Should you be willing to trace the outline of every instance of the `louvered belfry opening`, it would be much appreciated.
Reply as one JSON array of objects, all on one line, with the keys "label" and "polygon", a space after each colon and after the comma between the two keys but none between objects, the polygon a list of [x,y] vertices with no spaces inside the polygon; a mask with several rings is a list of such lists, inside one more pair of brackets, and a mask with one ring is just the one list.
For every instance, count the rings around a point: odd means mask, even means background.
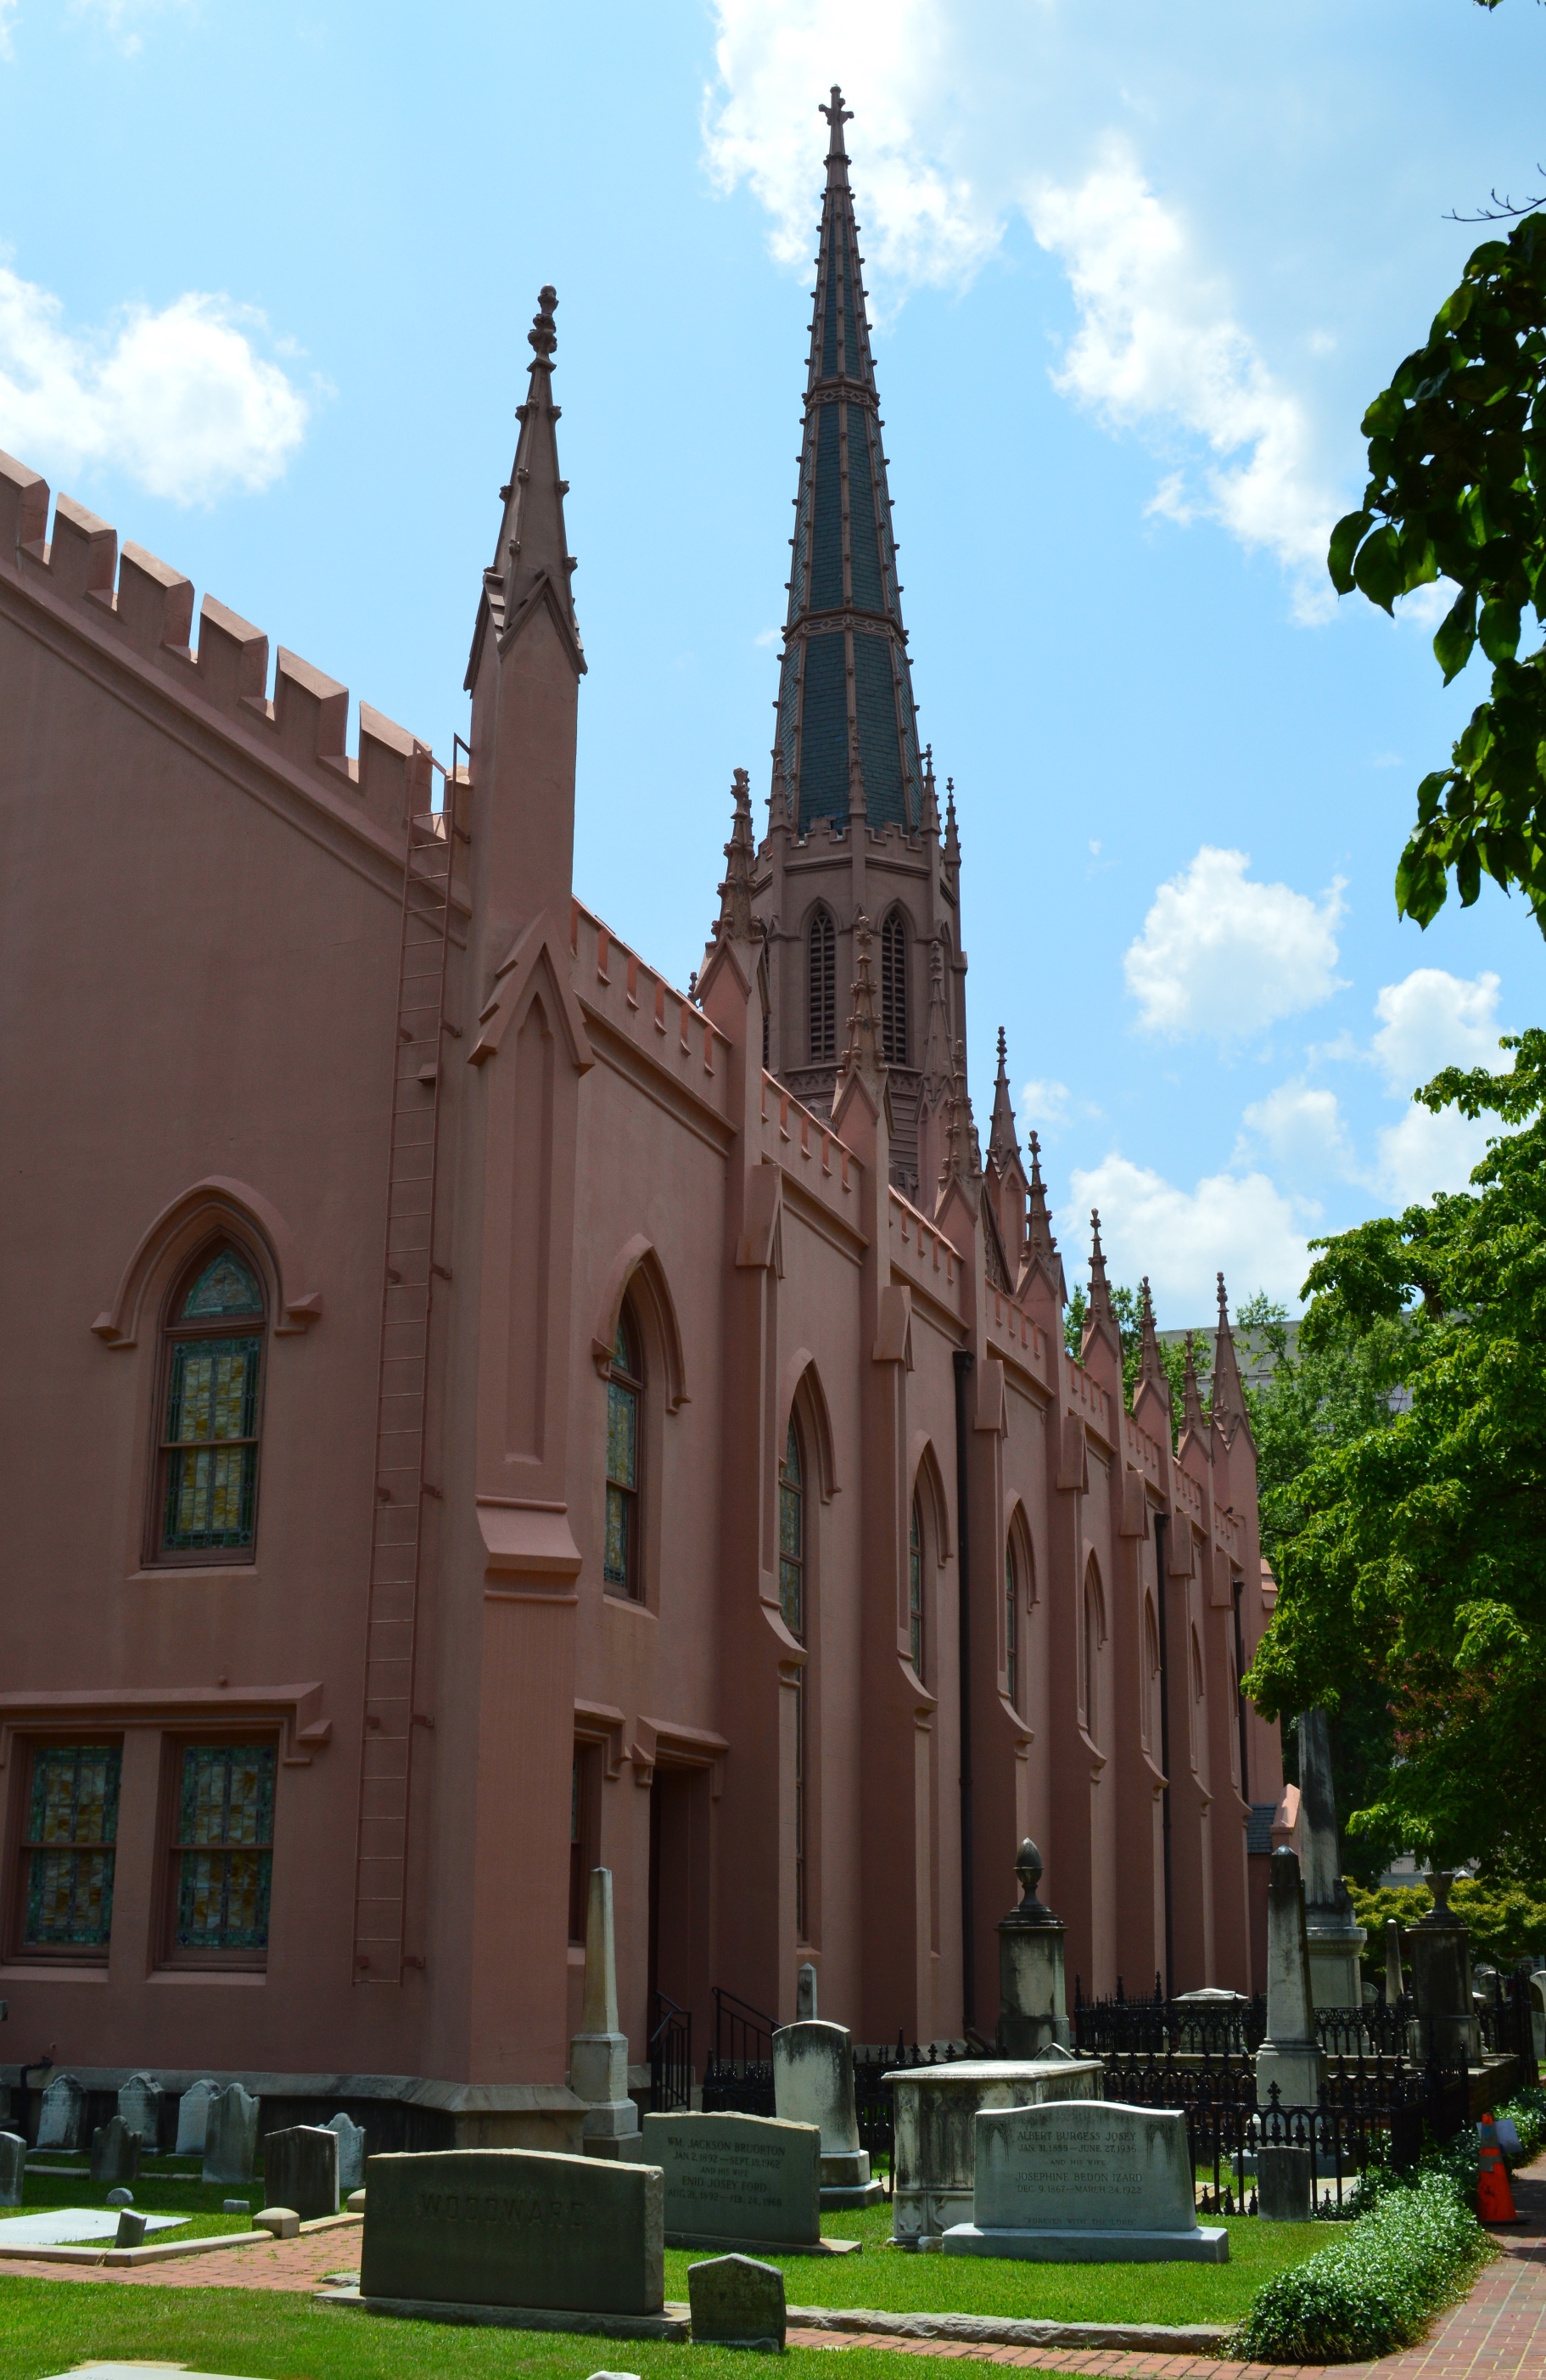
[{"label": "louvered belfry opening", "polygon": [[836,939],[832,917],[825,908],[818,908],[812,918],[809,938],[809,978],[808,1000],[810,1060],[814,1063],[830,1063],[836,1057]]},{"label": "louvered belfry opening", "polygon": [[902,627],[887,474],[843,128],[850,115],[835,89],[827,114],[830,128],[811,343],[778,731],[797,835],[825,818],[842,832],[854,796],[853,760],[858,759],[865,820],[872,830],[894,824],[915,832],[922,815],[922,774],[905,631]]},{"label": "louvered belfry opening", "polygon": [[882,932],[882,1031],[884,1056],[888,1065],[904,1066],[909,1063],[906,929],[900,912],[893,909],[885,920]]}]

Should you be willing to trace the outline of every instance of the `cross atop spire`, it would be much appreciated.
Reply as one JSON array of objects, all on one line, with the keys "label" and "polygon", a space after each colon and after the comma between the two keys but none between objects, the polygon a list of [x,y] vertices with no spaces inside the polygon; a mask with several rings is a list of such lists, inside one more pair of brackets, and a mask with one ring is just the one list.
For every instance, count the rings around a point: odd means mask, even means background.
[{"label": "cross atop spire", "polygon": [[896,823],[916,832],[923,816],[923,780],[905,633],[901,621],[887,474],[843,127],[852,116],[836,85],[822,111],[830,128],[809,351],[805,410],[777,727],[795,832],[803,839],[817,819],[841,826],[856,810],[872,830]]}]

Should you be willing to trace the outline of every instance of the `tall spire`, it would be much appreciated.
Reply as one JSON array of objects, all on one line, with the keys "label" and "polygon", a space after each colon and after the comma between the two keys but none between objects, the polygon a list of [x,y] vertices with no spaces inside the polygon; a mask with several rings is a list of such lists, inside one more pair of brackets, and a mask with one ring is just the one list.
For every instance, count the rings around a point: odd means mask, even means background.
[{"label": "tall spire", "polygon": [[1200,1385],[1194,1361],[1194,1334],[1189,1330],[1185,1339],[1185,1361],[1183,1376],[1183,1400],[1182,1436],[1194,1433],[1204,1439],[1207,1429],[1207,1420],[1202,1408]]},{"label": "tall spire", "polygon": [[989,1155],[1003,1169],[1011,1156],[1018,1161],[1019,1147],[1007,1070],[1007,1036],[1001,1026],[997,1035],[997,1064],[990,1127]]},{"label": "tall spire", "polygon": [[720,912],[713,930],[716,939],[749,941],[753,937],[751,896],[755,856],[748,772],[738,767],[733,773],[733,818],[731,837],[724,847],[727,865],[725,880],[719,884]]},{"label": "tall spire", "polygon": [[861,911],[855,921],[856,977],[851,988],[854,1005],[848,1020],[848,1038],[840,1072],[841,1076],[856,1075],[878,1093],[883,1091],[887,1070],[872,959],[874,936],[868,920]]},{"label": "tall spire", "polygon": [[562,409],[551,402],[557,290],[545,284],[527,339],[533,352],[526,399],[515,411],[520,429],[511,480],[500,492],[504,507],[494,563],[487,572],[465,683],[470,691],[475,684],[484,632],[491,625],[503,646],[539,605],[545,605],[554,620],[577,674],[586,668],[573,601],[572,574],[577,565],[567,550],[563,502],[569,484],[559,474],[556,429]]},{"label": "tall spire", "polygon": [[839,831],[851,812],[851,778],[871,829],[897,823],[915,832],[923,816],[923,775],[890,522],[890,504],[843,128],[852,115],[835,85],[825,114],[829,129],[788,610],[777,727],[796,832],[803,837],[815,820],[829,819]]},{"label": "tall spire", "polygon": [[1121,1353],[1120,1332],[1112,1303],[1101,1239],[1098,1209],[1093,1208],[1091,1214],[1093,1238],[1090,1263],[1090,1286],[1089,1302],[1082,1334],[1081,1355],[1087,1357],[1093,1342],[1098,1337],[1109,1344],[1120,1362]]},{"label": "tall spire", "polygon": [[1167,1413],[1171,1403],[1170,1385],[1159,1347],[1154,1321],[1149,1278],[1144,1275],[1141,1286],[1140,1320],[1140,1359],[1134,1389],[1135,1405],[1140,1391],[1145,1385],[1161,1396]]},{"label": "tall spire", "polygon": [[1227,1299],[1223,1271],[1216,1274],[1218,1314],[1211,1402],[1211,1417],[1228,1445],[1242,1424],[1250,1431],[1248,1413],[1227,1309]]}]

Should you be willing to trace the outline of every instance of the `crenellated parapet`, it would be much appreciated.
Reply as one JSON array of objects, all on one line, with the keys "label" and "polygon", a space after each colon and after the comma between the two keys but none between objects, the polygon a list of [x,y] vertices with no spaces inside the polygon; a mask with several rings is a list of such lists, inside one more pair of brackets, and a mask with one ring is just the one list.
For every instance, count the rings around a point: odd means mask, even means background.
[{"label": "crenellated parapet", "polygon": [[409,817],[431,808],[432,758],[429,746],[362,701],[359,707],[358,749],[347,750],[348,689],[284,646],[277,649],[271,686],[268,636],[206,593],[199,609],[197,646],[194,642],[194,589],[188,578],[132,541],[120,550],[115,529],[64,493],[54,500],[49,537],[50,485],[22,463],[0,452],[0,571],[42,600],[66,607],[176,690],[241,730],[250,743],[395,837],[405,835]]}]

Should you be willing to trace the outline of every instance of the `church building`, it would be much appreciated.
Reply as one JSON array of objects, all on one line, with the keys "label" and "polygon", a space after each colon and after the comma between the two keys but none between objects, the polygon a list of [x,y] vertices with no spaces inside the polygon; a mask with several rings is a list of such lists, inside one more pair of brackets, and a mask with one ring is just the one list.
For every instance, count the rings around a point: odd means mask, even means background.
[{"label": "church building", "polygon": [[1036,1159],[1018,1139],[1003,1032],[983,1142],[968,1083],[962,833],[917,731],[840,94],[833,91],[772,769],[756,788],[736,769],[713,936],[686,990],[614,935],[573,883],[576,719],[585,672],[557,443],[555,292],[542,289],[514,459],[470,628],[471,742],[442,757],[364,702],[351,752],[346,688],[190,583],[18,462],[0,455],[0,973],[8,1184],[0,1685],[0,1980],[11,2060],[47,2056],[94,2091],[145,2073],[239,2079],[303,2114],[375,2110],[373,2145],[577,2144],[567,2044],[578,2028],[586,1873],[614,1876],[621,2016],[640,2084],[658,2028],[673,2023],[700,2078],[725,1997],[781,2022],[811,1961],[823,2010],[864,2043],[994,2040],[1001,1918],[1028,1833],[1084,1993],[1260,1987],[1279,1742],[1238,1692],[1274,1596],[1258,1548],[1254,1447],[1221,1287],[1211,1398],[1175,1414],[1146,1296],[1129,1387],[1095,1223],[1081,1351],[1067,1352],[1065,1277]]}]

